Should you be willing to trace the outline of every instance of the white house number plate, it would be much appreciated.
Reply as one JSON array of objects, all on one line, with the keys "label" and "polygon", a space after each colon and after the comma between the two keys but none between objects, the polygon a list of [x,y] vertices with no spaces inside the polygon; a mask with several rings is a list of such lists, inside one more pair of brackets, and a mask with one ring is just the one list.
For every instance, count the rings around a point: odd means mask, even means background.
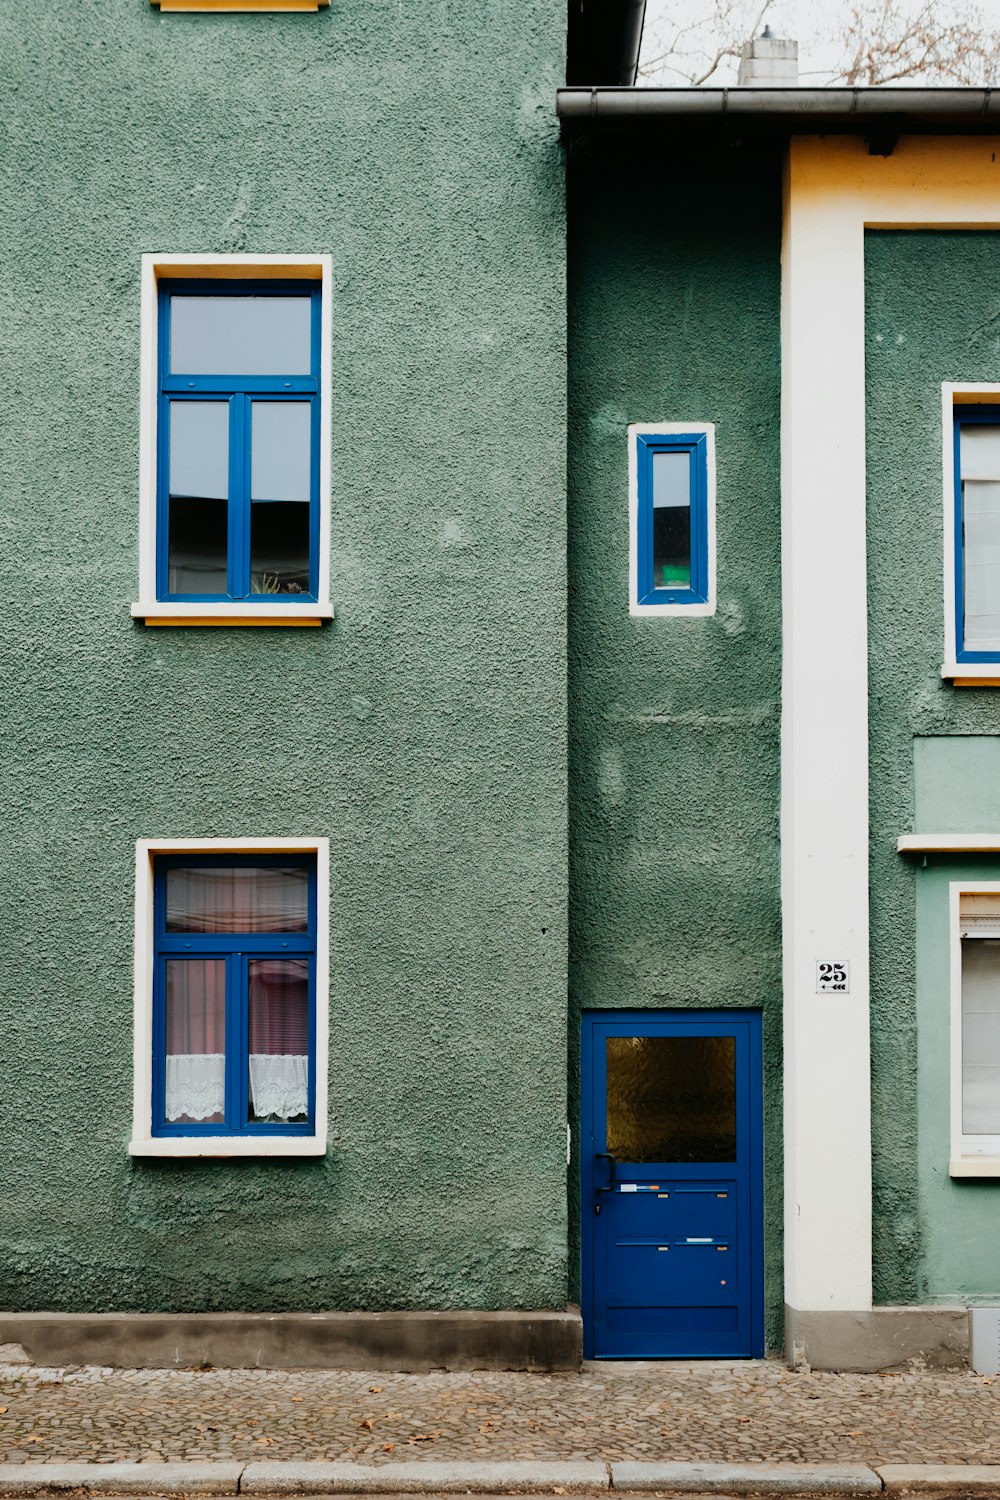
[{"label": "white house number plate", "polygon": [[848,994],[850,989],[849,961],[816,961],[816,992],[821,994],[826,993]]}]

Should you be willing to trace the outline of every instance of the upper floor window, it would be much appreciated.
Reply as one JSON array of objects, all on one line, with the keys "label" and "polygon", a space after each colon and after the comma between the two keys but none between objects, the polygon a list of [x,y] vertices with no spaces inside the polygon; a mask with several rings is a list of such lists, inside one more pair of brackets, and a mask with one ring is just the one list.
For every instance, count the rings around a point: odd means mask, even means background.
[{"label": "upper floor window", "polygon": [[714,430],[711,424],[659,424],[629,427],[630,495],[630,611],[634,614],[711,614],[715,606],[714,560],[715,522]]},{"label": "upper floor window", "polygon": [[315,624],[332,613],[328,599],[330,429],[329,425],[329,262],[327,257],[143,256],[140,596],[131,613],[153,624],[198,623]]},{"label": "upper floor window", "polygon": [[955,406],[955,620],[958,662],[1000,662],[1000,407]]},{"label": "upper floor window", "polygon": [[319,291],[299,284],[172,282],[160,288],[161,301],[157,594],[162,600],[318,599]]}]

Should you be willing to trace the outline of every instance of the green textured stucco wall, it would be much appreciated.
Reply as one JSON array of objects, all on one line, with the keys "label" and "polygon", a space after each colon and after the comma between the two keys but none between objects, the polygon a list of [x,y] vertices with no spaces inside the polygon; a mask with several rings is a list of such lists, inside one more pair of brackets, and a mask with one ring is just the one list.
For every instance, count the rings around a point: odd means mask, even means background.
[{"label": "green textured stucco wall", "polygon": [[[947,917],[941,912],[948,878],[1000,878],[1000,863],[928,857],[928,866],[895,853],[896,837],[913,829],[943,831],[942,818],[969,832],[976,797],[987,827],[998,796],[984,775],[983,746],[960,738],[942,748],[940,738],[1000,735],[1000,696],[995,689],[955,689],[940,678],[943,650],[942,546],[943,542],[941,381],[996,381],[1000,348],[1000,236],[992,232],[874,232],[866,236],[867,429],[870,744],[874,1288],[877,1302],[892,1303],[997,1294],[997,1268],[989,1270],[982,1236],[994,1243],[1000,1230],[1000,1195],[994,1183],[950,1181],[948,1171],[947,1006]],[[966,784],[958,794],[948,789],[951,777]]]},{"label": "green textured stucco wall", "polygon": [[[9,0],[0,10],[5,132],[0,347],[4,348],[2,758],[0,1305],[25,1309],[557,1307],[566,1305],[565,274],[563,167],[552,103],[566,48],[564,4],[336,0],[318,16],[162,16],[144,0]],[[320,630],[146,630],[127,614],[137,590],[139,254],[143,251],[331,252],[333,259],[333,627]],[[331,838],[330,1153],[317,1162],[131,1163],[133,863],[137,836],[324,834]]]},{"label": "green textured stucco wall", "polygon": [[[777,164],[737,162],[731,170],[670,161],[670,178],[685,181],[684,196],[653,189],[665,176],[662,155],[636,156],[623,145],[619,158],[571,158],[569,173],[570,413],[569,515],[570,663],[571,1109],[579,1117],[579,1012],[602,1008],[761,1007],[764,1013],[767,1339],[780,1347],[782,1306],[780,925],[778,824],[781,624],[779,562],[779,265],[780,197]],[[627,424],[672,419],[716,423],[718,611],[711,619],[631,618],[628,612]],[[574,1266],[579,1256],[578,1162],[570,1172],[574,1214]]]}]

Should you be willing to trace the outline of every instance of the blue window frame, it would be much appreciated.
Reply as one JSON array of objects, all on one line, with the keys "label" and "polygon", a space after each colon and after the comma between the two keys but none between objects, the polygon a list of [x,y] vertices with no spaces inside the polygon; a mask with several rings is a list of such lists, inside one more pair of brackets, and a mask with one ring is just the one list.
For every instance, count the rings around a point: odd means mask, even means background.
[{"label": "blue window frame", "polygon": [[654,434],[637,433],[636,440],[637,500],[636,533],[636,602],[641,605],[706,603],[709,597],[708,516],[708,441],[706,433]]},{"label": "blue window frame", "polygon": [[315,860],[307,856],[264,855],[166,855],[155,860],[153,892],[154,950],[153,987],[152,1135],[157,1136],[211,1136],[313,1135],[315,1127],[316,1065],[316,963],[317,893]]},{"label": "blue window frame", "polygon": [[956,406],[954,416],[954,592],[956,656],[959,662],[1000,662],[1000,407]]},{"label": "blue window frame", "polygon": [[307,281],[170,280],[162,282],[159,295],[156,597],[164,601],[309,603],[318,600],[320,401],[320,287]]}]

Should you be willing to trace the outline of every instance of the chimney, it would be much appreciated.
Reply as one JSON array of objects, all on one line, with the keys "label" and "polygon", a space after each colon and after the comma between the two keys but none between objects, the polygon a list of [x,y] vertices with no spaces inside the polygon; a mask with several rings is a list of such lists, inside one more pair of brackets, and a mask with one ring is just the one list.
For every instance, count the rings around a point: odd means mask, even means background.
[{"label": "chimney", "polygon": [[794,87],[798,85],[798,41],[774,37],[766,25],[761,35],[745,44],[740,59],[737,84],[741,86],[764,87]]}]

